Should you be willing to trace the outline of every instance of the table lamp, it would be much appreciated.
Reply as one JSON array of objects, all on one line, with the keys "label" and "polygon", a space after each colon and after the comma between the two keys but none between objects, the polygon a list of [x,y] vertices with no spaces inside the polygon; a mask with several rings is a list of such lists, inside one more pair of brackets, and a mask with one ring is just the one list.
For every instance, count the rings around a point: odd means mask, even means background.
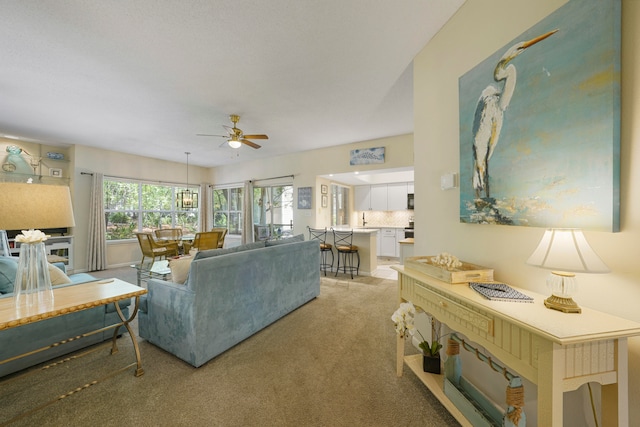
[{"label": "table lamp", "polygon": [[574,273],[580,272],[589,273],[606,273],[610,271],[604,263],[593,250],[580,229],[547,229],[544,234],[538,246],[526,262],[531,265],[553,270],[546,283],[553,294],[544,301],[545,307],[568,313],[581,313],[581,309],[571,297],[577,287]]},{"label": "table lamp", "polygon": [[[1,182],[0,187],[0,229],[7,230],[30,230],[26,235],[33,234],[33,229],[41,229],[67,227],[75,226],[70,193],[68,186]],[[14,297],[19,306],[19,297],[22,293],[33,294],[43,291],[51,291],[51,285],[43,242],[26,242],[21,245],[20,256],[14,289]],[[42,298],[33,298],[29,301],[39,302]]]}]

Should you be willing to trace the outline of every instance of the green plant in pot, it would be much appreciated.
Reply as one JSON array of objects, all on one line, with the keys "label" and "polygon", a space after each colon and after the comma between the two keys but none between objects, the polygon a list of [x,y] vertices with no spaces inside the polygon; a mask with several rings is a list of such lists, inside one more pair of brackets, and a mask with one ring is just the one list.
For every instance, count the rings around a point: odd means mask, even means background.
[{"label": "green plant in pot", "polygon": [[418,333],[422,339],[418,346],[422,350],[423,354],[423,371],[436,374],[441,374],[441,362],[439,350],[444,346],[439,342],[437,338],[433,339],[431,344],[427,341],[417,329],[415,329]]}]

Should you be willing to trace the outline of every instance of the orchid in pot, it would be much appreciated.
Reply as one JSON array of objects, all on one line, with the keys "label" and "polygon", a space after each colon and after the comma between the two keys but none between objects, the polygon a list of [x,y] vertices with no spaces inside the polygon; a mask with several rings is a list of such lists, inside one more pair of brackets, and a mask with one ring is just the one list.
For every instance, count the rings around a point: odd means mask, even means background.
[{"label": "orchid in pot", "polygon": [[423,370],[427,372],[439,374],[441,370],[440,356],[439,351],[443,347],[439,340],[438,336],[435,332],[434,324],[435,320],[432,319],[432,324],[433,338],[430,344],[415,327],[414,322],[415,308],[411,302],[400,303],[399,307],[390,318],[395,322],[396,331],[402,339],[408,334],[412,336],[417,332],[421,339],[421,341],[418,346],[422,352],[423,356]]}]

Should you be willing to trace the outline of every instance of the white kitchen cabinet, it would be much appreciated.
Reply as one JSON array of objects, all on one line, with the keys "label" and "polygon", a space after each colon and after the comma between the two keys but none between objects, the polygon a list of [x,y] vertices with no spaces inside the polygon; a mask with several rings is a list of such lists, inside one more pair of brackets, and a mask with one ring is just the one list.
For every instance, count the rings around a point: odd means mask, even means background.
[{"label": "white kitchen cabinet", "polygon": [[389,210],[387,202],[387,184],[382,184],[378,185],[370,185],[370,194],[371,210],[378,211],[385,211]]},{"label": "white kitchen cabinet", "polygon": [[367,185],[363,186],[356,186],[355,189],[354,205],[356,211],[364,211],[371,210],[370,186]]},{"label": "white kitchen cabinet", "polygon": [[408,189],[408,193],[410,194],[414,194],[414,182],[409,182],[407,183]]},{"label": "white kitchen cabinet", "polygon": [[408,188],[407,183],[395,183],[387,185],[387,210],[391,211],[406,210],[407,208],[407,200]]},{"label": "white kitchen cabinet", "polygon": [[400,257],[401,253],[400,247],[400,243],[399,242],[405,238],[404,235],[404,229],[396,229],[396,257]]},{"label": "white kitchen cabinet", "polygon": [[380,256],[385,256],[396,257],[396,230],[392,228],[382,228],[380,233],[381,247],[381,251]]}]

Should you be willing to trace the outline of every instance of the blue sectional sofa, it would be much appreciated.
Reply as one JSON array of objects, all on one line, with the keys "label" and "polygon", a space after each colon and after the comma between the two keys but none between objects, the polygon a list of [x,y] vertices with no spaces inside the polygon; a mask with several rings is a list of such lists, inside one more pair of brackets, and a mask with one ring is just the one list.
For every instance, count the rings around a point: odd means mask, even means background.
[{"label": "blue sectional sofa", "polygon": [[320,253],[318,241],[307,241],[300,235],[292,238],[271,242],[258,242],[232,248],[198,252],[190,264],[188,276],[184,284],[152,279],[147,282],[148,294],[142,297],[138,319],[139,336],[194,366],[198,367],[316,297],[320,294]]},{"label": "blue sectional sofa", "polygon": [[[97,307],[0,331],[0,361],[37,349],[45,347],[54,343],[120,322],[118,315],[112,303],[108,305]],[[105,340],[111,339],[113,335],[113,329],[72,341],[48,350],[5,363],[0,365],[0,377],[5,376],[18,371]],[[0,256],[0,298],[12,298],[17,264],[17,258],[6,257]],[[55,287],[72,286],[98,279],[86,273],[67,275],[63,274],[64,278],[68,278],[72,282],[53,286]],[[119,303],[124,315],[129,316],[130,300],[124,300]],[[64,264],[56,263],[55,265],[62,273],[66,273]],[[57,283],[55,282],[52,276],[52,283]]]}]

